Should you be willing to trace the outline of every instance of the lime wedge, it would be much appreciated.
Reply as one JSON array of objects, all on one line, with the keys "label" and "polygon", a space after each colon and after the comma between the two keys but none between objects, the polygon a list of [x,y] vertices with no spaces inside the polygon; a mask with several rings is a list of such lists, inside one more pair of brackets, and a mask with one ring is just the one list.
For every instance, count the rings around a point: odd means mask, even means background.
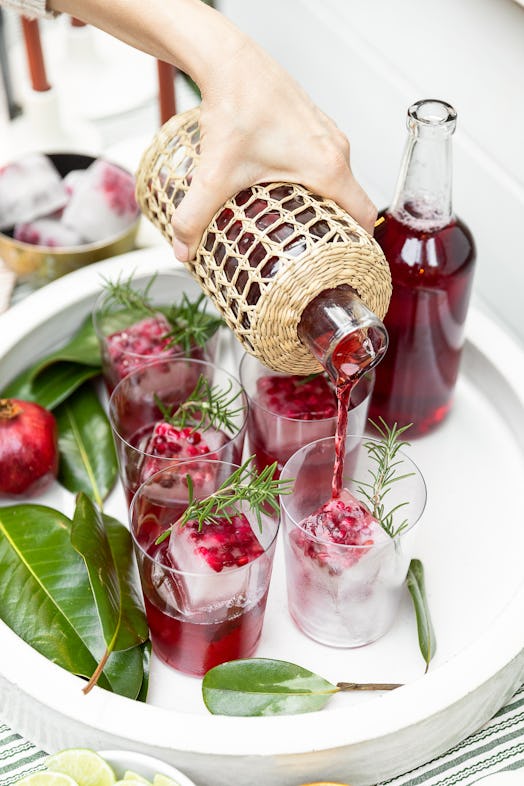
[{"label": "lime wedge", "polygon": [[154,777],[153,782],[153,786],[180,786],[178,782],[162,774],[157,773]]},{"label": "lime wedge", "polygon": [[150,781],[145,778],[141,775],[130,770],[127,770],[124,774],[123,780],[126,781],[133,780],[140,783],[145,784],[152,786]]},{"label": "lime wedge", "polygon": [[62,773],[71,777],[80,786],[114,786],[116,780],[114,772],[105,760],[94,751],[89,749],[71,748],[59,752],[48,757],[46,764],[48,770],[54,773]]},{"label": "lime wedge", "polygon": [[77,786],[76,781],[69,776],[61,773],[43,771],[34,773],[16,782],[16,786]]}]

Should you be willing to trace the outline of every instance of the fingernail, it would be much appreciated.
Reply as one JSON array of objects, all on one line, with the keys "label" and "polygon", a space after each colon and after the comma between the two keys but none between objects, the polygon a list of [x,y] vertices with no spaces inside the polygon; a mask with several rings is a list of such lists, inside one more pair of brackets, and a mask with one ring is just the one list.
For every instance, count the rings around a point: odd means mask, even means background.
[{"label": "fingernail", "polygon": [[189,259],[189,249],[187,245],[181,241],[174,237],[172,243],[173,248],[175,255],[180,262],[187,262]]}]

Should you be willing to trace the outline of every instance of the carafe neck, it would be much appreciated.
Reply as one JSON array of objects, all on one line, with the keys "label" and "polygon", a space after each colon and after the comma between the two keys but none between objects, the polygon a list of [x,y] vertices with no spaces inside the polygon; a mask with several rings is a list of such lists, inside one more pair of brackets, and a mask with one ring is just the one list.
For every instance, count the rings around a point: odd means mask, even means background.
[{"label": "carafe neck", "polygon": [[378,364],[387,349],[388,339],[386,328],[379,318],[364,305],[352,288],[347,285],[342,285],[335,288],[323,291],[305,308],[298,328],[299,337],[326,370],[336,384],[342,380],[357,378]]},{"label": "carafe neck", "polygon": [[389,211],[397,220],[423,231],[438,229],[449,224],[452,219],[452,138],[456,125],[456,112],[453,107],[443,101],[433,100],[422,100],[414,104],[408,109],[407,124],[409,134],[403,158],[395,195]]}]

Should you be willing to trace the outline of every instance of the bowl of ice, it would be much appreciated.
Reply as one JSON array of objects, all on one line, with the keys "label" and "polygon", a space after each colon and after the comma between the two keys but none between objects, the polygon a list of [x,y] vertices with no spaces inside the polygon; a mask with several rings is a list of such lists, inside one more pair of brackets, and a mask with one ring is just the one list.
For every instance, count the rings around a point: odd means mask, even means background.
[{"label": "bowl of ice", "polygon": [[85,265],[133,250],[141,213],[135,201],[135,184],[133,175],[121,167],[107,160],[78,153],[30,153],[0,168],[0,257],[19,279],[37,287]]}]

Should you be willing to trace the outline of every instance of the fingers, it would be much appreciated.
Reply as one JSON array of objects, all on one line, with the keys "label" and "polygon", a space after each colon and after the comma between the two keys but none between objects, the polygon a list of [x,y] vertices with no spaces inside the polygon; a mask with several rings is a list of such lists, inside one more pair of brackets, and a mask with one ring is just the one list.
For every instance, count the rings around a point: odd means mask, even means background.
[{"label": "fingers", "polygon": [[193,259],[203,234],[215,214],[231,195],[231,181],[227,181],[230,188],[225,190],[225,185],[227,178],[227,170],[220,170],[222,177],[220,177],[218,167],[211,170],[201,163],[199,167],[195,172],[190,186],[183,200],[175,211],[171,222],[174,233],[173,247],[176,257],[183,262]]}]

